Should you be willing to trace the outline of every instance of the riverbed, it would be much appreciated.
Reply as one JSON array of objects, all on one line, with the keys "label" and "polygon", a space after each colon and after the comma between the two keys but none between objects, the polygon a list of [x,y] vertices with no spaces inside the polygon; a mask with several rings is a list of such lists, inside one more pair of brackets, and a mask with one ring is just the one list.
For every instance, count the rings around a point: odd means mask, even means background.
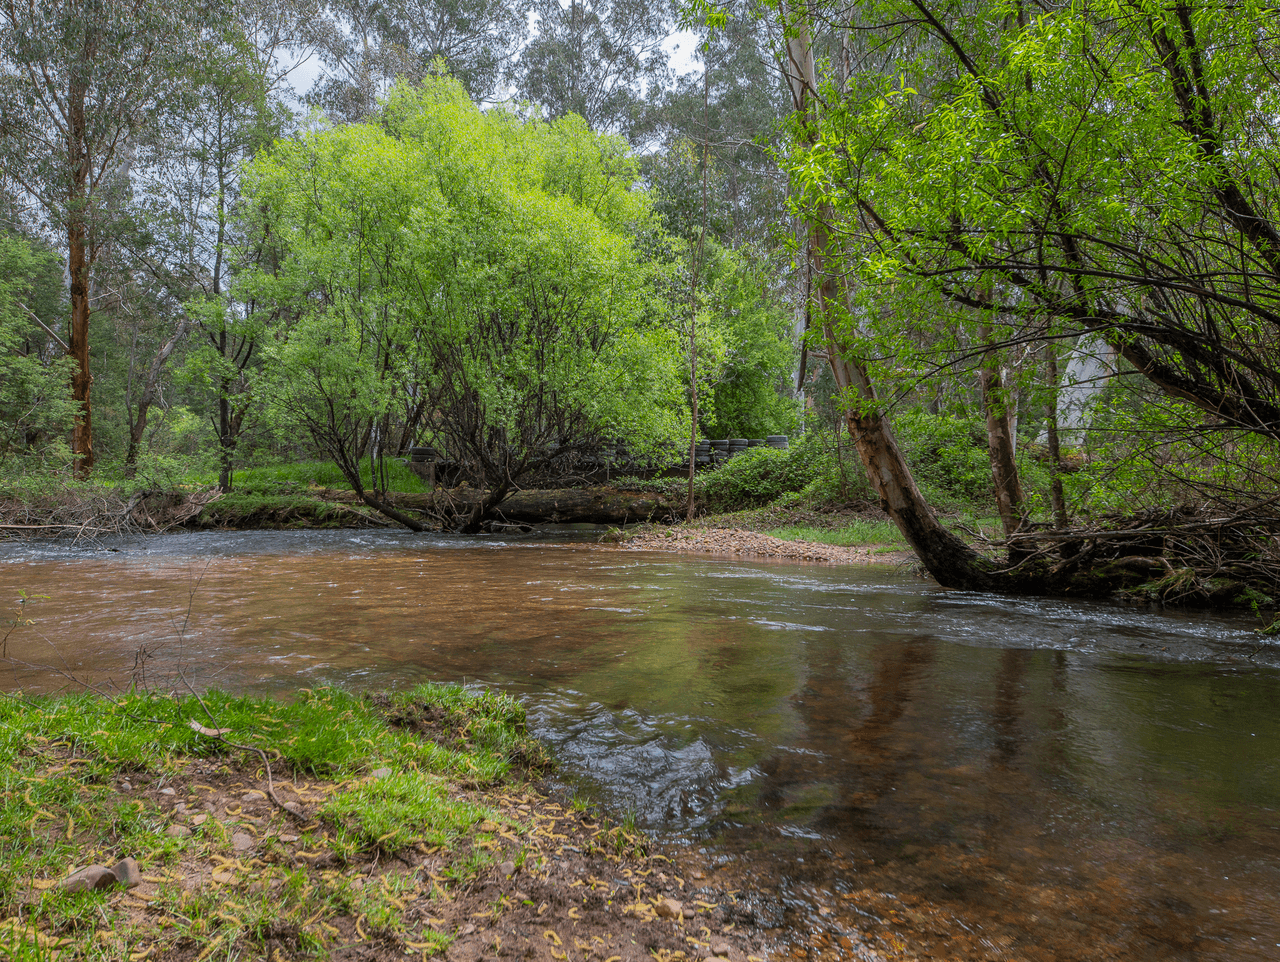
[{"label": "riverbed", "polygon": [[325,683],[369,690],[435,680],[497,685],[524,697],[536,733],[555,747],[564,781],[663,838],[695,845],[708,874],[749,894],[757,919],[803,956],[839,958],[1263,960],[1280,957],[1280,649],[1254,633],[1255,619],[1106,604],[948,592],[892,568],[789,564],[625,551],[588,542],[445,538],[388,531],[194,533],[74,544],[0,543],[0,596],[32,623],[9,636],[10,663],[0,668],[0,687],[8,691],[139,685],[178,693],[210,686],[282,694]]}]

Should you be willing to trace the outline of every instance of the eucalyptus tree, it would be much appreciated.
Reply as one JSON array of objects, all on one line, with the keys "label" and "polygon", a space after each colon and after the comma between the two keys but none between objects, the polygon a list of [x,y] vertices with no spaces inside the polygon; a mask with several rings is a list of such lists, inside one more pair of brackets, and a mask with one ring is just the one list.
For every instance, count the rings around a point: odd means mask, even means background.
[{"label": "eucalyptus tree", "polygon": [[[694,55],[704,68],[679,77],[661,93],[656,112],[656,132],[663,145],[651,154],[645,170],[660,175],[670,166],[662,157],[686,142],[707,153],[716,190],[711,220],[713,236],[731,247],[776,248],[779,234],[788,235],[787,180],[776,159],[792,104],[778,65],[769,21],[754,4],[740,2],[733,5],[735,14],[714,31],[704,31]],[[686,222],[698,223],[692,211],[698,204],[698,190],[691,185],[681,191],[671,190],[669,203],[684,203]]]},{"label": "eucalyptus tree", "polygon": [[537,18],[536,34],[522,51],[515,70],[516,88],[521,97],[541,107],[549,119],[572,113],[582,116],[593,130],[624,134],[634,143],[644,138],[652,125],[651,105],[669,80],[668,56],[662,45],[674,31],[673,13],[669,3],[647,3],[642,0],[572,0],[565,6],[557,0],[538,0],[534,8]]},{"label": "eucalyptus tree", "polygon": [[322,54],[334,73],[319,80],[309,97],[337,118],[356,122],[374,114],[378,98],[395,80],[418,81],[432,73],[444,72],[458,79],[477,102],[502,98],[502,81],[512,72],[514,61],[528,34],[528,16],[533,0],[380,0],[370,3],[359,0],[339,0],[329,5],[329,15],[339,28]]},{"label": "eucalyptus tree", "polygon": [[394,433],[388,414],[411,406],[426,413],[419,436],[442,449],[487,496],[475,509],[445,521],[471,529],[524,478],[574,470],[574,457],[615,436],[655,447],[677,435],[683,410],[670,333],[647,320],[646,268],[635,250],[634,232],[650,218],[646,196],[633,189],[637,173],[620,140],[591,133],[580,118],[524,122],[504,111],[481,112],[455,80],[432,77],[419,88],[395,87],[377,124],[319,128],[279,143],[250,166],[249,210],[282,245],[278,270],[260,270],[245,282],[257,299],[295,313],[287,338],[272,346],[274,406],[283,422],[301,427],[335,461],[363,500],[412,528],[421,525],[385,501],[374,473],[370,491],[359,467],[367,454],[375,466]]},{"label": "eucalyptus tree", "polygon": [[75,360],[71,394],[78,409],[71,445],[81,471],[88,471],[94,463],[89,336],[95,266],[127,206],[127,175],[134,143],[184,83],[191,64],[200,62],[210,21],[218,19],[218,4],[191,0],[96,0],[90,4],[59,1],[32,3],[5,0],[0,3],[0,176],[63,251],[69,290],[68,354]]},{"label": "eucalyptus tree", "polygon": [[[1092,2],[1047,6],[890,0],[847,9],[835,4],[779,9],[796,108],[788,170],[809,222],[809,258],[819,271],[824,344],[848,404],[849,426],[881,498],[930,571],[944,584],[969,587],[1064,588],[1081,572],[1073,559],[1028,560],[1009,568],[980,558],[937,522],[898,453],[878,387],[922,357],[911,334],[930,329],[983,355],[1014,339],[1097,335],[1168,397],[1196,405],[1218,429],[1280,441],[1280,316],[1276,294],[1280,277],[1280,156],[1276,151],[1275,20],[1264,6]],[[814,17],[838,24],[866,39],[848,71],[822,70],[807,39]]]},{"label": "eucalyptus tree", "polygon": [[[182,375],[198,391],[192,405],[208,417],[216,441],[220,488],[231,490],[237,451],[243,434],[262,407],[256,391],[260,340],[277,316],[237,297],[230,280],[237,274],[269,260],[276,254],[270,238],[244,231],[238,212],[242,171],[249,158],[294,127],[295,118],[284,102],[289,65],[327,42],[322,28],[315,26],[319,10],[314,0],[242,0],[210,44],[203,62],[193,68],[187,96],[170,104],[152,136],[144,185],[151,229],[149,249],[137,252],[157,285],[181,305],[177,325],[198,335],[183,356]],[[141,403],[131,431],[131,454],[146,416]]]}]

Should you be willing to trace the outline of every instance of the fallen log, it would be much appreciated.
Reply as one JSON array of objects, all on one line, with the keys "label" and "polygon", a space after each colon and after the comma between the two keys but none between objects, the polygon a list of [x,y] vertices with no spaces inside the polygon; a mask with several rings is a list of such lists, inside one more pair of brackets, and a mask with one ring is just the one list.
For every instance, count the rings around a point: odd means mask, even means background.
[{"label": "fallen log", "polygon": [[[661,519],[680,511],[680,505],[677,501],[652,492],[627,491],[611,487],[516,491],[502,501],[486,519],[524,524],[556,523],[619,524]],[[468,486],[420,494],[388,493],[385,500],[397,508],[419,511],[432,516],[462,513],[484,500],[485,492]],[[325,500],[345,503],[358,501],[353,492],[333,489],[322,489],[314,493]]]}]

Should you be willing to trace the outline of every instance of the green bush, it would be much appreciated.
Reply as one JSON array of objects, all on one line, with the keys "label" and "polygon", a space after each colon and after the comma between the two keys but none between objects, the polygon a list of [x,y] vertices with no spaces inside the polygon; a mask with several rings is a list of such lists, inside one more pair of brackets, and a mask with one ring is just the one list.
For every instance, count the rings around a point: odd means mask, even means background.
[{"label": "green bush", "polygon": [[964,506],[988,506],[993,500],[992,476],[984,425],[980,420],[946,415],[933,415],[921,410],[909,410],[895,414],[893,421],[905,457],[918,484],[932,503],[960,502]]},{"label": "green bush", "polygon": [[726,511],[763,506],[788,493],[801,491],[834,467],[832,457],[811,433],[786,451],[765,447],[751,448],[735,457],[716,470],[703,473],[697,479],[696,498],[710,511]]}]

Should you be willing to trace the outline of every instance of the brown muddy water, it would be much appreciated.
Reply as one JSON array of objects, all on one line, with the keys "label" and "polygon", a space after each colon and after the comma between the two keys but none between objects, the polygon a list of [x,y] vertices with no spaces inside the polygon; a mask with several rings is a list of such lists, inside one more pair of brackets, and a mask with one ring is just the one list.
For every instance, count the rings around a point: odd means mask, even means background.
[{"label": "brown muddy water", "polygon": [[771,926],[795,957],[1017,960],[1259,960],[1280,958],[1280,649],[1253,633],[1257,621],[1117,606],[946,592],[893,570],[808,566],[631,552],[587,544],[464,540],[365,532],[187,534],[75,546],[0,544],[0,601],[28,595],[24,616],[36,622],[9,637],[9,656],[45,668],[0,667],[0,689],[70,688],[66,676],[122,687],[134,676],[161,690],[213,686],[263,694],[325,684],[371,689],[435,680],[493,684],[523,696],[536,732],[556,747],[565,780],[663,837],[690,840],[714,880],[741,890],[756,921]]}]

